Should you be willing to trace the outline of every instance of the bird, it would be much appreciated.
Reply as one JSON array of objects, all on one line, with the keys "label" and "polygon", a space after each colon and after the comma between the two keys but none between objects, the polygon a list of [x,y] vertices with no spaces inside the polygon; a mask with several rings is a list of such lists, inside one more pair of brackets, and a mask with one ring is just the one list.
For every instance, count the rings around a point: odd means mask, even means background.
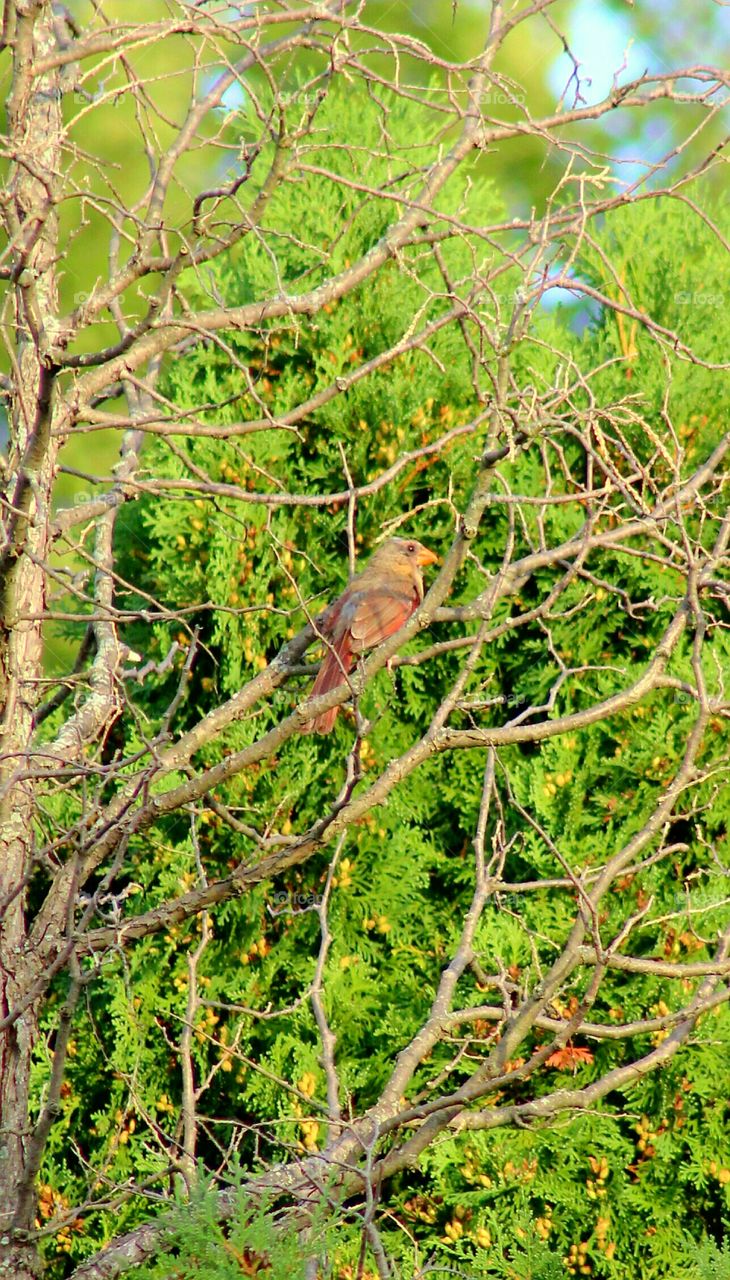
[{"label": "bird", "polygon": [[[316,620],[317,629],[328,647],[309,697],[321,695],[345,683],[356,656],[377,645],[400,629],[423,600],[424,588],[422,568],[438,562],[438,556],[420,542],[413,539],[393,537],[377,549],[362,572],[354,577],[343,592]],[[337,705],[304,724],[302,732],[329,733],[334,726],[339,709]]]}]

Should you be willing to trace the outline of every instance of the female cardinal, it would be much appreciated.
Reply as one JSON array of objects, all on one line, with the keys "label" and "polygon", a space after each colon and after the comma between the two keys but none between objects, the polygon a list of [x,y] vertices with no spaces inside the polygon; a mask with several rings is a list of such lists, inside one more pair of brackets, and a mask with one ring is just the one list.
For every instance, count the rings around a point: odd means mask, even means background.
[{"label": "female cardinal", "polygon": [[[317,620],[318,631],[328,643],[328,648],[311,692],[312,697],[328,692],[345,682],[356,655],[379,644],[402,626],[423,600],[424,589],[421,567],[437,562],[438,557],[419,541],[393,537],[375,552],[364,571],[352,579],[345,591],[333,602]],[[303,732],[326,733],[333,728],[340,707],[334,707],[303,726]]]}]

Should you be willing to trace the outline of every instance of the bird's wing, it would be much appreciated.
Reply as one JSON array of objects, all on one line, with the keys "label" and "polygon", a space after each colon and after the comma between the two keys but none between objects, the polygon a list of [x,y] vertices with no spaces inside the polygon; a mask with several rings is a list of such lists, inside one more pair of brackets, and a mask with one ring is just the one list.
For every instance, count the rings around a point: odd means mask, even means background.
[{"label": "bird's wing", "polygon": [[347,625],[352,639],[351,647],[353,652],[359,653],[375,646],[398,630],[408,619],[417,607],[418,601],[415,593],[400,593],[384,588],[372,588],[354,593],[343,610],[342,622]]}]

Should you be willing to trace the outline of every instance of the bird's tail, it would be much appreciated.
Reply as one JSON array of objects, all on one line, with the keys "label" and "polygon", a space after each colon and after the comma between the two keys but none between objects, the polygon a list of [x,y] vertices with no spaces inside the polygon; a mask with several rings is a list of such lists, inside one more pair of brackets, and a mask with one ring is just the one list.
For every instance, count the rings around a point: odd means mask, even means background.
[{"label": "bird's tail", "polygon": [[[328,648],[311,691],[310,697],[315,697],[330,691],[344,683],[346,674],[352,669],[353,657],[350,645],[350,635],[347,631],[337,644]],[[303,732],[327,733],[331,731],[337,718],[339,708],[337,705],[303,726]]]}]

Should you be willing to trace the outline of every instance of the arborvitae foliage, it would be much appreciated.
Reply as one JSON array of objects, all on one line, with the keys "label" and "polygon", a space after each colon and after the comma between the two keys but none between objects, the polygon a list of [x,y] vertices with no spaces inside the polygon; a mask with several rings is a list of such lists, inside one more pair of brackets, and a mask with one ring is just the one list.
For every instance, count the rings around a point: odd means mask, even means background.
[{"label": "arborvitae foliage", "polygon": [[[179,684],[178,728],[236,691],[347,580],[347,488],[374,480],[405,454],[446,436],[442,448],[409,463],[357,506],[357,551],[367,556],[383,529],[406,530],[445,551],[471,481],[480,432],[456,432],[476,416],[471,359],[457,323],[435,329],[428,348],[405,355],[291,427],[222,439],[199,435],[149,442],[144,460],[151,473],[175,481],[198,471],[222,486],[213,501],[181,488],[125,508],[117,524],[125,605],[149,607],[151,620],[130,625],[124,639],[145,658],[160,662],[177,641],[173,664],[132,691],[136,717],[124,720],[125,752],[153,736]],[[209,930],[196,975],[204,1005],[197,1011],[192,1059],[203,1093],[200,1158],[211,1175],[223,1174],[233,1146],[244,1171],[318,1150],[326,1134],[320,1040],[308,999],[321,943],[315,906],[325,889],[331,849],[275,881],[130,948],[93,988],[74,1042],[64,1109],[66,1132],[49,1146],[44,1180],[57,1205],[76,1201],[90,1163],[111,1186],[157,1173],[180,1137],[181,1083],[177,1047],[187,1008],[190,954]],[[526,1126],[444,1136],[381,1189],[380,1234],[400,1268],[453,1268],[452,1274],[548,1280],[567,1274],[638,1280],[724,1277],[727,1256],[719,1249],[730,1189],[726,1087],[730,1020],[716,1009],[665,1068],[584,1112]],[[473,869],[469,854],[481,789],[484,755],[465,751],[435,756],[347,834],[332,876],[324,991],[347,1111],[375,1101],[399,1050],[422,1024],[471,897]],[[663,688],[630,709],[566,737],[499,749],[500,810],[491,820],[509,850],[503,874],[519,891],[494,898],[475,940],[479,966],[519,987],[535,980],[569,930],[576,902],[569,893],[520,893],[521,882],[562,875],[554,850],[573,871],[599,864],[642,826],[685,749],[694,707],[682,690]],[[547,626],[529,613],[559,582],[561,567],[541,568],[495,609],[492,639],[452,721],[466,728],[479,701],[479,724],[500,724],[521,705],[546,703],[563,668],[578,672],[553,695],[551,715],[581,709],[637,679],[686,588],[672,565],[671,543],[682,535],[669,523],[656,534],[654,563],[607,546],[563,589]],[[671,477],[664,442],[676,423],[687,477],[721,437],[730,408],[728,378],[667,354],[641,326],[598,309],[581,333],[574,306],[537,313],[511,358],[520,387],[558,385],[566,370],[585,378],[574,408],[595,405],[595,434],[618,505],[631,500],[639,458],[659,490]],[[292,319],[196,346],[168,369],[164,392],[177,407],[214,426],[276,415],[445,313],[452,304],[431,243],[309,321]],[[275,757],[234,777],[197,816],[173,816],[132,841],[128,891],[137,910],[258,856],[251,830],[272,819],[284,839],[313,823],[337,795],[353,735],[352,715],[342,713],[330,737],[295,736]],[[684,204],[646,202],[610,217],[574,266],[575,274],[608,294],[619,288],[605,261],[621,264],[620,286],[660,324],[676,326],[709,364],[720,359],[721,325],[701,302],[722,261],[715,236]],[[279,240],[246,237],[225,265],[212,268],[216,292],[227,305],[257,296],[276,274],[284,292],[367,251],[393,213],[362,195],[356,150],[325,149],[319,164],[354,177],[350,191],[318,174],[279,189],[266,218]],[[641,955],[706,960],[727,909],[726,872],[706,851],[726,849],[730,797],[710,779],[674,830],[675,853],[620,884],[604,905],[606,936],[654,900],[639,934]],[[519,554],[569,538],[585,519],[580,503],[555,501],[540,528],[528,500],[513,521],[508,495],[541,496],[548,474],[556,497],[569,496],[581,452],[568,418],[547,443],[505,459],[474,549],[448,603],[455,606],[498,572],[508,536]],[[361,701],[372,726],[361,752],[365,783],[409,745],[457,671],[458,652],[378,674]],[[200,1208],[179,1235],[179,1254],[144,1273],[155,1276],[297,1275],[291,1240],[273,1227],[215,1228]],[[501,1098],[516,1101],[586,1084],[658,1042],[663,1031],[635,1039],[579,1040]],[[679,1006],[684,993],[677,981],[611,971],[602,983],[590,1020],[608,1024],[661,1016]],[[305,672],[228,729],[223,745],[202,750],[196,764],[207,765],[259,737],[303,696],[312,678]],[[340,97],[324,121],[368,155],[372,186],[392,162],[379,142],[377,103]],[[413,1097],[465,1047],[468,1069],[493,1046],[491,1024],[477,1015],[473,1024],[450,1029],[412,1081]],[[149,1210],[133,1200],[48,1244],[58,1268]],[[444,198],[444,214],[459,207],[478,225],[499,211],[499,194],[477,173]],[[345,1280],[358,1274],[361,1226],[343,1210],[329,1253],[331,1274]],[[496,250],[463,236],[442,246],[442,260],[453,281],[497,261]],[[727,636],[716,626],[707,641],[705,678],[713,690],[729,667]],[[684,517],[700,538],[716,536],[718,512],[699,510]],[[459,983],[462,1007],[488,998],[471,969]],[[691,673],[691,633],[670,664],[674,677]],[[337,495],[324,505],[276,503],[282,494]],[[565,986],[557,1014],[576,1008],[583,992],[578,982]],[[402,136],[418,136],[418,112],[400,104]],[[718,719],[707,752],[727,753],[727,725]],[[176,623],[154,621],[155,599],[180,612]],[[521,280],[508,262],[501,287],[508,294]],[[521,1050],[526,1058],[548,1034],[535,1030]],[[433,641],[424,633],[404,651],[413,655]]]}]

